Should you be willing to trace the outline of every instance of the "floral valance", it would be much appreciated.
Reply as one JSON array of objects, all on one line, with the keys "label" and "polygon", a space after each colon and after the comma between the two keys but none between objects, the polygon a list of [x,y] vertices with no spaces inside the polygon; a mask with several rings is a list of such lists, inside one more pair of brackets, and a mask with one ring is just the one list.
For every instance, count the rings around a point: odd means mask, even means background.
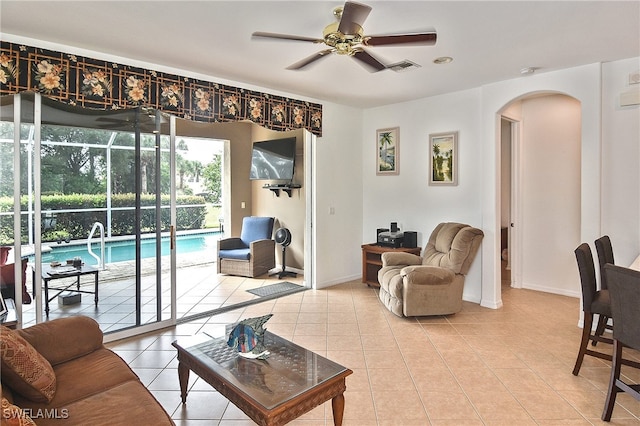
[{"label": "floral valance", "polygon": [[216,122],[249,120],[270,129],[281,131],[304,128],[317,135],[322,136],[322,105],[201,80],[170,74],[8,42],[0,41],[0,95],[14,94],[24,91],[35,91],[68,104],[97,109],[126,109],[142,105],[152,107],[185,119],[204,122]]}]

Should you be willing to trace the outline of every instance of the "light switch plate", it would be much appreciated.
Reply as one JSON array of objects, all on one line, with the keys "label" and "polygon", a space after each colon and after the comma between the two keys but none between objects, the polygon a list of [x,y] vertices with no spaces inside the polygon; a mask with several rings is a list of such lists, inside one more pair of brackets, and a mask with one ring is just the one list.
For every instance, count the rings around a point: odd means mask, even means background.
[{"label": "light switch plate", "polygon": [[640,105],[640,87],[638,87],[620,94],[620,106],[629,106]]}]

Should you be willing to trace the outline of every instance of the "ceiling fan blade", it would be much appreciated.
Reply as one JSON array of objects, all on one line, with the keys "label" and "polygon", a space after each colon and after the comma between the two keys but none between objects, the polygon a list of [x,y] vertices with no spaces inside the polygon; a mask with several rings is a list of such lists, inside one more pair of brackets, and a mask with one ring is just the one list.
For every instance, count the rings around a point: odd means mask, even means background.
[{"label": "ceiling fan blade", "polygon": [[361,30],[364,23],[372,9],[371,7],[363,4],[347,1],[344,6],[338,29],[339,32],[346,35],[352,35]]},{"label": "ceiling fan blade", "polygon": [[365,36],[363,39],[363,44],[367,46],[407,45],[435,45],[437,38],[435,30],[431,31],[416,33],[381,35]]},{"label": "ceiling fan blade", "polygon": [[367,68],[371,72],[376,72],[381,71],[387,68],[387,66],[376,58],[366,51],[359,48],[352,57],[357,60]]},{"label": "ceiling fan blade", "polygon": [[264,32],[254,32],[251,37],[258,38],[267,38],[287,40],[296,41],[310,42],[317,43],[322,43],[324,40],[312,37],[309,37],[284,34]]},{"label": "ceiling fan blade", "polygon": [[298,70],[311,64],[316,61],[325,57],[332,53],[335,49],[325,49],[314,54],[295,63],[287,67],[286,69],[291,70]]}]

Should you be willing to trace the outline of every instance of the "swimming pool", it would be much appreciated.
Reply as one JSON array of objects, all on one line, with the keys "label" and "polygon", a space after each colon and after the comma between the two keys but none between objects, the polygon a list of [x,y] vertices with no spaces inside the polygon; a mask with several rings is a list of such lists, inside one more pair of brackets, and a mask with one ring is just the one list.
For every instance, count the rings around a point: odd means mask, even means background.
[{"label": "swimming pool", "polygon": [[[211,232],[195,234],[181,235],[176,236],[176,250],[177,254],[191,253],[206,250],[215,250],[217,240],[221,237],[221,232]],[[54,261],[63,263],[68,259],[79,257],[87,264],[96,264],[96,259],[89,254],[86,244],[78,245],[63,244],[50,246],[52,250],[42,254],[42,261],[48,263]],[[120,240],[116,241],[105,242],[105,263],[110,263],[135,260],[135,240]],[[141,239],[141,258],[155,257],[156,252],[156,243],[154,239]],[[170,253],[169,236],[161,239],[161,252],[163,256]],[[92,243],[92,250],[96,255],[100,256],[100,242]]]}]

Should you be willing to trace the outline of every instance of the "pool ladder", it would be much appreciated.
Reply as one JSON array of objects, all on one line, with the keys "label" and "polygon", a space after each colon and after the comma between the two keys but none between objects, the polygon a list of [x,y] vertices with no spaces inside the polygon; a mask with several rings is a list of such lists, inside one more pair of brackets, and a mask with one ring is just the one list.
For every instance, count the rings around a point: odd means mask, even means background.
[{"label": "pool ladder", "polygon": [[[104,261],[105,249],[105,245],[104,226],[99,222],[95,222],[88,237],[87,242],[87,249],[89,254],[96,259],[98,263],[97,266],[104,271],[105,267]],[[99,227],[100,233],[100,248],[101,256],[96,255],[93,251],[91,246],[91,242],[93,238],[95,232]]]}]

